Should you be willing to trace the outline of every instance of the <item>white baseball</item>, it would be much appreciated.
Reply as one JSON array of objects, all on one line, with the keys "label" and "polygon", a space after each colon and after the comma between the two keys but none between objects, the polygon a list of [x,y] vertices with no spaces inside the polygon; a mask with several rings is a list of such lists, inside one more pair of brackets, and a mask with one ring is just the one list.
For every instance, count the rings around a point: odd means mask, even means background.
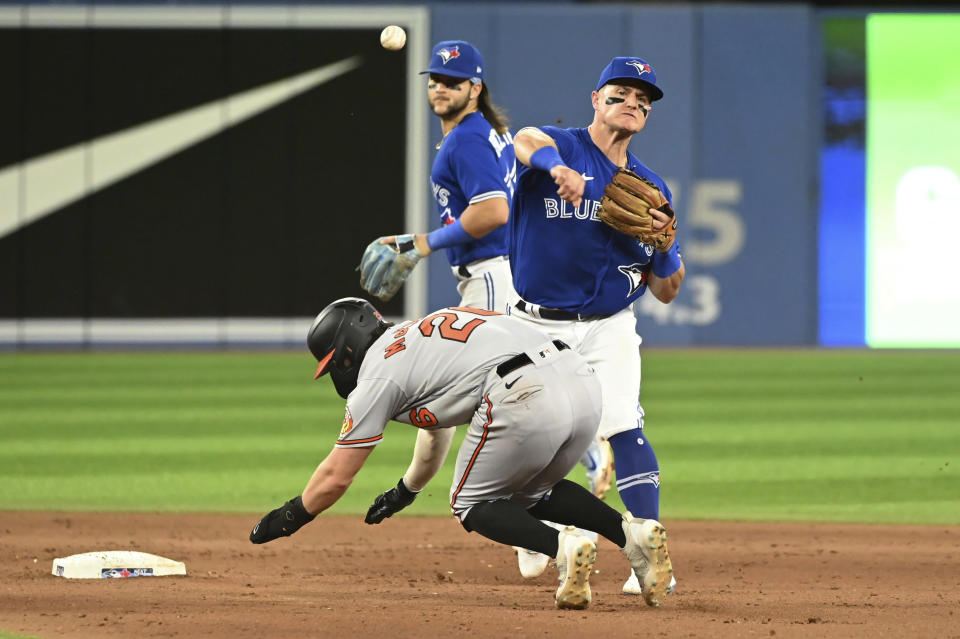
[{"label": "white baseball", "polygon": [[391,50],[399,50],[404,47],[406,40],[406,32],[402,27],[395,25],[390,25],[383,29],[380,36],[381,45],[386,49]]}]

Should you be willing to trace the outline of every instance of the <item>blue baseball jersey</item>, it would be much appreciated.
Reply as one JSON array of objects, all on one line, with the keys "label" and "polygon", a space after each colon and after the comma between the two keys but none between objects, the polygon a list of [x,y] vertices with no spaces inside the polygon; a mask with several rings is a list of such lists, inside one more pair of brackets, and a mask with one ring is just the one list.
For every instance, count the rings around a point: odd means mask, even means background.
[{"label": "blue baseball jersey", "polygon": [[[516,162],[512,136],[509,131],[500,136],[479,111],[467,115],[444,139],[434,161],[431,172],[431,185],[443,225],[452,224],[469,205],[496,197],[506,198],[509,207],[516,184]],[[492,231],[484,237],[446,249],[449,262],[454,266],[507,254],[507,224]]]},{"label": "blue baseball jersey", "polygon": [[[566,165],[582,174],[586,180],[583,200],[578,208],[558,197],[556,184],[549,173],[519,164],[517,188],[510,214],[510,258],[514,287],[522,299],[542,306],[587,314],[613,314],[625,308],[645,292],[647,276],[652,266],[653,248],[612,229],[599,219],[598,214],[604,189],[618,168],[593,142],[586,128],[563,129],[545,126],[539,128],[556,142],[560,155]],[[655,183],[672,203],[672,196],[663,180],[628,151],[626,167]]]}]

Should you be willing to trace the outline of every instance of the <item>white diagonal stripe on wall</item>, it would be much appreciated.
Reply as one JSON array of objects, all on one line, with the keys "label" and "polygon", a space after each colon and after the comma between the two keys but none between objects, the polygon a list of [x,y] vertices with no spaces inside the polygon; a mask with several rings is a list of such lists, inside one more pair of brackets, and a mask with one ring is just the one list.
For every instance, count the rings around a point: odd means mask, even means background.
[{"label": "white diagonal stripe on wall", "polygon": [[296,75],[267,84],[117,132],[46,154],[0,170],[0,238],[18,229],[153,165],[181,151],[360,66],[361,56],[355,56]]}]

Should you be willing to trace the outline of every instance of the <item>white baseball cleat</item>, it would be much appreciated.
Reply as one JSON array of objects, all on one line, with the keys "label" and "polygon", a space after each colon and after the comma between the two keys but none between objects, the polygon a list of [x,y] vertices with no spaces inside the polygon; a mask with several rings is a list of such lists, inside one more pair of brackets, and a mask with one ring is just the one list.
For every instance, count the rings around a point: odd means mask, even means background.
[{"label": "white baseball cleat", "polygon": [[[666,543],[666,530],[657,520],[634,518],[628,510],[623,516],[622,526],[626,537],[626,544],[622,551],[629,560],[642,595],[648,605],[656,607],[662,604],[666,595],[672,590],[672,574],[673,570]],[[623,586],[625,592],[630,581]]]},{"label": "white baseball cleat", "polygon": [[[521,575],[525,578],[534,578],[543,574],[552,558],[544,554],[515,546],[513,548],[517,553],[518,565]],[[559,531],[563,530],[563,526],[554,522],[548,521],[543,521],[543,523]],[[596,533],[592,533],[594,536],[592,541],[596,542]],[[587,531],[578,531],[583,535]]]},{"label": "white baseball cleat", "polygon": [[538,552],[515,546],[514,549],[516,550],[518,559],[518,566],[522,577],[529,579],[540,576],[547,568],[550,558],[546,555]]},{"label": "white baseball cleat", "polygon": [[[636,575],[636,573],[631,570],[630,577],[627,579],[622,588],[622,593],[629,595],[638,595],[642,594],[642,591],[639,580]],[[672,594],[676,586],[676,580],[674,576],[672,576],[666,594]]]},{"label": "white baseball cleat", "polygon": [[556,607],[563,609],[585,609],[592,599],[589,578],[596,560],[596,545],[588,539],[577,534],[575,527],[569,526],[560,532],[558,537],[559,547],[556,562],[558,568],[560,584],[556,593]]},{"label": "white baseball cleat", "polygon": [[629,595],[638,595],[642,594],[642,591],[639,580],[635,572],[631,568],[631,572],[629,577],[624,584],[622,588],[622,593]]}]

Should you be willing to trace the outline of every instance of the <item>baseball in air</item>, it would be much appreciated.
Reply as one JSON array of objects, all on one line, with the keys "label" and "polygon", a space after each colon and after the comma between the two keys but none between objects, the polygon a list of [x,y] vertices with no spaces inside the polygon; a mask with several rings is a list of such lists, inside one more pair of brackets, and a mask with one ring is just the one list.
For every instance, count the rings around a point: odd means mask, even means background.
[{"label": "baseball in air", "polygon": [[401,26],[391,25],[384,28],[380,36],[381,45],[388,50],[399,50],[404,47],[406,40],[406,32]]}]

